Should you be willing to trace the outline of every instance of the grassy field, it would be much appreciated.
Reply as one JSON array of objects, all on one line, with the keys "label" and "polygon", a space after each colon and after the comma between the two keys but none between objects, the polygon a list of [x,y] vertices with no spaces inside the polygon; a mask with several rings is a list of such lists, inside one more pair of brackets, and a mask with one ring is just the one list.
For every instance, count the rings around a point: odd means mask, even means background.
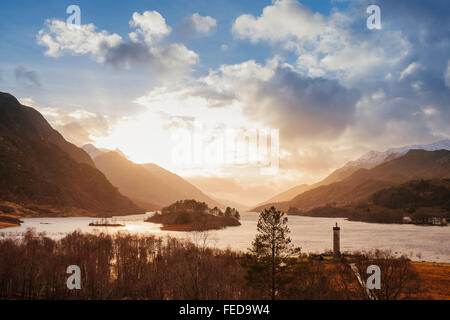
[{"label": "grassy field", "polygon": [[422,299],[445,300],[450,300],[450,264],[448,263],[417,262],[413,262],[412,264],[415,269],[418,273],[422,281],[422,290],[413,298]]}]

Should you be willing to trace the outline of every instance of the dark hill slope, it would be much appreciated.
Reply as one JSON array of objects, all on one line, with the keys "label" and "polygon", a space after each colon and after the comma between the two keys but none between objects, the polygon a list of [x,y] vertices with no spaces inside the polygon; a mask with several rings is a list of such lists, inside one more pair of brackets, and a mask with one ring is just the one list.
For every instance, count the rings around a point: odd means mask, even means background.
[{"label": "dark hill slope", "polygon": [[56,131],[51,127],[41,114],[32,108],[21,105],[14,96],[4,93],[0,93],[0,201],[6,201],[16,203],[21,206],[46,206],[60,211],[65,214],[116,215],[142,212],[143,211],[118,191],[95,166],[87,153],[68,142]]}]

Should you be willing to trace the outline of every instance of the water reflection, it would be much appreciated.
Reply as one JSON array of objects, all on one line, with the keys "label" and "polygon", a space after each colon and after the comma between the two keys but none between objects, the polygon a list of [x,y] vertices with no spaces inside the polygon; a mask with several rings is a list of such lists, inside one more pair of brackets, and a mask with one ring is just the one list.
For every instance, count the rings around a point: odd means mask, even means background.
[{"label": "water reflection", "polygon": [[[341,251],[369,250],[378,248],[409,255],[413,260],[421,260],[441,262],[450,262],[450,226],[446,227],[387,224],[372,224],[360,222],[353,222],[340,218],[320,218],[289,216],[289,225],[293,242],[296,246],[300,246],[304,252],[322,252],[332,248],[332,228],[337,221],[341,228]],[[244,251],[249,248],[256,232],[256,225],[258,217],[257,213],[243,213],[241,219],[241,227],[229,227],[223,230],[216,230],[202,233],[161,231],[158,224],[144,222],[145,217],[151,216],[151,212],[146,214],[121,217],[114,217],[116,222],[126,225],[122,227],[89,227],[89,223],[97,221],[98,219],[87,217],[55,218],[29,218],[21,219],[25,222],[19,227],[5,229],[0,232],[0,236],[7,237],[17,237],[29,228],[33,228],[38,232],[44,232],[52,238],[59,238],[70,232],[77,230],[84,232],[103,232],[111,234],[118,232],[143,233],[155,234],[161,236],[169,235],[180,238],[187,238],[199,244]]]}]

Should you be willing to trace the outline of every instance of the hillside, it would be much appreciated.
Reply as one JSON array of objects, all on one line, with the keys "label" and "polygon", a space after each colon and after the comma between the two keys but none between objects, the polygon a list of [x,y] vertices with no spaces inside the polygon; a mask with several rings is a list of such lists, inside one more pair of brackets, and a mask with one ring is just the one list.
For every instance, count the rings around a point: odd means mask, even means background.
[{"label": "hillside", "polygon": [[400,185],[375,192],[369,199],[376,205],[394,209],[403,209],[413,213],[418,209],[426,207],[433,208],[438,208],[450,212],[450,179],[435,179],[433,180],[415,180]]},{"label": "hillside", "polygon": [[199,189],[181,177],[152,163],[147,164],[143,164],[144,168],[148,170],[152,175],[165,182],[166,186],[167,184],[168,191],[174,195],[167,201],[163,204],[166,205],[175,201],[171,199],[177,198],[177,200],[184,199],[194,199],[198,201],[205,202],[208,206],[213,207],[218,206],[216,207],[224,208],[224,205],[215,200],[208,196]]},{"label": "hillside", "polygon": [[198,189],[177,175],[154,164],[137,164],[129,160],[123,155],[116,151],[108,151],[92,150],[93,146],[89,146],[90,153],[96,155],[93,159],[96,166],[113,184],[119,188],[120,192],[127,196],[139,205],[144,207],[148,210],[157,210],[178,200],[190,199],[194,199],[205,202],[210,206],[217,206],[222,207],[221,205],[207,196]]},{"label": "hillside", "polygon": [[14,96],[4,93],[0,93],[0,202],[8,202],[8,209],[14,213],[46,215],[122,215],[142,212],[142,210],[119,192],[94,165],[88,154],[67,141],[56,131],[51,127],[41,114],[32,108],[21,105]]},{"label": "hillside", "polygon": [[320,217],[344,217],[350,220],[380,223],[403,223],[403,217],[409,217],[411,223],[422,224],[431,224],[429,219],[435,217],[440,219],[445,218],[449,221],[450,215],[450,179],[421,180],[410,181],[396,186],[383,189],[376,192],[370,196],[366,200],[340,207],[331,205],[316,207],[308,211],[301,211],[291,208],[287,214]]},{"label": "hillside", "polygon": [[[371,169],[360,169],[341,181],[318,187],[303,193],[288,201],[272,204],[281,209],[287,210],[291,207],[301,210],[309,210],[313,208],[331,204],[341,206],[356,202],[360,200],[365,199],[375,192],[384,188],[390,187],[410,180],[419,179],[426,179],[445,178],[450,176],[450,151],[444,150],[435,151],[413,150],[409,150],[405,155],[383,163]],[[272,205],[270,204],[253,209],[259,212],[264,207]]]},{"label": "hillside", "polygon": [[406,146],[395,148],[391,148],[383,152],[375,151],[370,151],[359,158],[348,162],[342,167],[335,170],[324,179],[307,187],[303,184],[292,188],[275,196],[268,200],[256,206],[258,207],[266,204],[292,200],[296,196],[306,191],[314,189],[318,187],[341,181],[350,176],[360,169],[371,169],[383,163],[397,158],[406,154],[410,150],[424,150],[429,151],[446,150],[450,150],[450,139],[446,139],[431,144],[413,145]]}]

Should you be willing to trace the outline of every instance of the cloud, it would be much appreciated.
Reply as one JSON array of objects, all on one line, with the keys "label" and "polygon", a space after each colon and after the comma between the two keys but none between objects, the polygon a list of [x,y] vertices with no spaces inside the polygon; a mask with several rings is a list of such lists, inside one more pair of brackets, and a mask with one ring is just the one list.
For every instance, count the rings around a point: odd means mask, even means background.
[{"label": "cloud", "polygon": [[358,90],[345,88],[336,80],[332,79],[307,77],[294,70],[292,66],[274,61],[270,61],[265,65],[261,65],[253,61],[248,61],[241,64],[222,66],[197,82],[197,85],[191,87],[189,94],[206,98],[209,107],[227,107],[235,103],[239,104],[243,115],[249,120],[274,128],[280,129],[280,133],[283,138],[289,140],[300,137],[304,139],[316,137],[329,138],[335,138],[344,131],[346,127],[354,122],[355,106],[359,98]]},{"label": "cloud", "polygon": [[133,13],[132,18],[130,22],[130,26],[136,28],[135,32],[131,33],[130,38],[134,41],[138,41],[137,38],[138,34],[140,34],[144,37],[145,41],[148,45],[158,41],[166,36],[171,32],[171,28],[167,26],[165,19],[156,11],[147,11],[142,14],[135,12]]},{"label": "cloud", "polygon": [[17,82],[26,86],[35,87],[41,87],[41,82],[38,75],[35,71],[26,69],[24,66],[20,66],[16,68],[14,72],[15,78]]},{"label": "cloud", "polygon": [[[280,169],[290,176],[300,177],[310,183],[318,175],[325,175],[329,168],[334,168],[370,149],[385,149],[390,146],[433,141],[450,136],[450,129],[447,124],[450,119],[450,93],[448,89],[449,75],[449,31],[438,29],[438,39],[429,32],[436,26],[432,16],[444,16],[439,10],[446,10],[439,1],[424,5],[414,1],[399,1],[394,5],[381,1],[383,30],[367,30],[365,23],[368,1],[360,0],[350,3],[346,11],[334,10],[327,16],[316,13],[294,0],[279,0],[264,8],[259,16],[245,14],[238,17],[233,24],[234,38],[253,43],[268,43],[276,54],[264,63],[258,63],[253,60],[231,65],[223,65],[210,71],[206,76],[183,79],[170,86],[153,89],[136,101],[162,116],[167,121],[186,126],[196,119],[205,123],[237,127],[261,127],[279,129],[281,150]],[[424,12],[424,21],[415,20],[410,17],[420,17],[420,9]],[[435,44],[434,50],[428,50],[431,43]]]},{"label": "cloud", "polygon": [[249,40],[253,43],[267,42],[279,51],[294,52],[297,56],[297,68],[306,75],[314,77],[320,77],[324,76],[338,78],[350,85],[371,74],[373,70],[378,69],[382,66],[389,68],[407,53],[408,48],[406,43],[398,31],[386,32],[384,38],[378,37],[374,34],[358,32],[354,30],[357,19],[364,21],[365,10],[358,9],[352,9],[348,12],[333,10],[329,16],[324,16],[319,13],[315,13],[295,0],[277,0],[271,5],[265,7],[259,17],[246,14],[239,16],[233,24],[233,34],[236,39]]},{"label": "cloud", "polygon": [[[450,52],[450,8],[445,0],[436,0],[425,4],[420,0],[376,1],[382,11],[382,30],[370,30],[366,28],[366,7],[374,1],[360,0],[349,2],[344,11],[334,8],[329,15],[322,15],[293,0],[277,0],[267,6],[258,14],[244,14],[237,17],[232,26],[233,38],[251,43],[265,43],[273,49],[274,55],[264,63],[257,63],[249,57],[247,61],[230,65],[222,65],[203,76],[180,78],[168,85],[150,90],[135,101],[147,107],[147,121],[131,122],[118,133],[113,142],[123,137],[123,147],[127,145],[133,130],[154,136],[157,125],[185,125],[197,120],[237,127],[269,127],[279,129],[282,155],[280,166],[287,176],[301,177],[310,182],[327,172],[327,168],[334,168],[368,150],[436,140],[450,136],[450,107],[450,64],[448,52]],[[65,54],[87,54],[103,64],[117,68],[146,67],[163,73],[169,70],[188,70],[199,61],[198,55],[182,44],[173,41],[178,28],[173,32],[159,12],[149,11],[141,14],[135,12],[130,22],[131,31],[126,40],[118,35],[96,30],[95,26],[68,37],[65,30],[45,28],[40,34],[43,42],[53,56]],[[210,34],[217,27],[205,17],[197,16],[210,29],[195,24],[194,14],[185,20],[185,29],[197,36]],[[152,142],[163,150],[168,144],[164,137],[167,132],[163,129]],[[142,158],[148,154],[144,141],[133,152],[142,150]],[[241,43],[234,42],[233,49]],[[84,37],[90,40],[84,43]]]},{"label": "cloud", "polygon": [[45,28],[40,30],[37,36],[38,44],[44,46],[48,47],[45,55],[56,58],[65,54],[80,55],[90,54],[99,62],[104,62],[104,55],[110,47],[114,47],[122,42],[122,37],[116,34],[110,34],[105,31],[98,32],[96,26],[92,24],[85,25],[81,25],[77,27],[70,27],[63,21],[55,19],[45,21]]},{"label": "cloud", "polygon": [[289,68],[281,66],[276,68],[270,80],[262,84],[245,111],[249,118],[265,122],[270,126],[279,128],[285,137],[292,138],[299,136],[305,138],[321,137],[326,138],[335,138],[341,134],[347,126],[351,125],[354,121],[355,106],[359,98],[358,90],[346,89],[335,80],[323,78],[308,78]]},{"label": "cloud", "polygon": [[184,24],[183,26],[188,28],[190,33],[191,31],[196,32],[203,35],[210,35],[217,26],[217,23],[215,19],[209,16],[202,16],[197,13],[195,13],[185,19]]},{"label": "cloud", "polygon": [[[332,10],[330,16],[323,16],[291,0],[279,0],[266,7],[259,16],[242,15],[234,21],[233,34],[235,38],[253,43],[265,42],[272,46],[277,55],[262,65],[252,60],[211,70],[207,76],[189,80],[183,86],[183,91],[170,105],[183,105],[182,115],[196,118],[208,113],[208,109],[220,112],[220,116],[211,115],[209,121],[221,121],[226,125],[235,123],[279,128],[282,155],[279,168],[309,181],[328,172],[326,168],[334,168],[370,149],[384,150],[388,147],[437,140],[450,136],[450,128],[446,124],[450,119],[449,61],[448,57],[450,38],[448,30],[436,29],[437,37],[433,37],[432,29],[437,27],[434,17],[446,16],[440,10],[450,13],[441,1],[427,5],[414,1],[381,2],[383,30],[370,31],[365,27],[367,1],[363,0],[350,3],[347,11]],[[163,104],[172,88],[168,88],[164,95],[152,105]],[[165,108],[169,114],[177,115],[179,108]],[[433,42],[436,52],[428,49]],[[419,20],[421,9],[425,17]],[[234,116],[230,119],[224,110]]]},{"label": "cloud", "polygon": [[149,48],[146,44],[138,42],[126,42],[110,49],[105,53],[104,60],[104,64],[118,68],[124,68],[129,69],[133,67],[140,66],[148,67],[160,74],[182,73],[188,71],[190,67],[198,62],[198,55],[181,44],[176,43],[156,48]]},{"label": "cloud", "polygon": [[93,59],[102,64],[118,68],[147,67],[155,71],[160,75],[186,72],[199,61],[198,55],[179,43],[169,43],[165,40],[171,31],[162,15],[155,11],[146,11],[141,13],[134,12],[129,23],[134,30],[128,34],[129,39],[125,40],[118,34],[111,34],[104,30],[100,31],[92,24],[69,28],[65,22],[55,19],[46,21],[45,26],[37,35],[38,44],[47,47],[46,55],[55,58],[65,54],[80,55],[90,55]]},{"label": "cloud", "polygon": [[20,98],[19,100],[21,104],[33,107],[42,114],[51,125],[55,129],[63,135],[65,139],[73,143],[78,146],[81,146],[90,142],[94,142],[96,138],[108,135],[119,119],[116,117],[110,117],[97,114],[81,109],[70,111],[59,108],[38,106],[32,98]]},{"label": "cloud", "polygon": [[[164,121],[170,121],[178,126],[189,128],[193,121],[199,121],[213,128],[244,128],[278,129],[280,134],[280,171],[286,171],[285,176],[281,173],[276,177],[282,181],[301,177],[309,181],[314,180],[313,175],[328,173],[329,166],[340,162],[337,153],[332,147],[336,144],[341,143],[340,138],[356,120],[356,105],[360,97],[358,90],[345,88],[337,80],[307,77],[296,71],[290,66],[271,59],[264,66],[251,60],[239,64],[222,66],[215,70],[211,70],[207,76],[196,79],[189,79],[175,87],[156,88],[135,101],[150,110],[164,116]],[[216,137],[208,132],[208,139],[214,144]],[[250,171],[247,165],[246,169],[247,175]]]},{"label": "cloud", "polygon": [[416,62],[413,62],[406,68],[402,71],[399,79],[402,80],[407,76],[412,74],[417,71],[420,67],[420,64]]},{"label": "cloud", "polygon": [[232,28],[234,36],[240,39],[248,39],[254,43],[262,41],[267,41],[273,43],[282,41],[297,40],[312,40],[320,34],[325,31],[326,27],[323,16],[313,12],[296,1],[292,0],[277,0],[271,5],[264,8],[262,14],[258,17],[248,14],[241,15],[235,21]]},{"label": "cloud", "polygon": [[[400,142],[412,136],[410,130],[419,130],[417,134],[427,139],[450,134],[449,130],[442,131],[441,120],[432,115],[440,114],[443,119],[450,121],[448,79],[447,72],[441,72],[448,67],[448,53],[450,49],[450,23],[447,18],[450,13],[450,9],[445,1],[440,0],[427,4],[417,0],[407,1],[389,1],[381,0],[376,3],[381,7],[383,29],[375,31],[365,28],[366,7],[373,2],[366,0],[359,0],[350,3],[344,12],[335,8],[328,16],[323,16],[310,10],[294,0],[278,0],[263,9],[261,15],[257,17],[246,14],[240,16],[234,21],[233,34],[235,38],[252,42],[265,42],[272,46],[282,61],[293,54],[296,58],[296,63],[292,64],[293,70],[307,78],[317,78],[337,81],[336,85],[350,89],[341,96],[359,91],[360,97],[355,106],[354,121],[349,120],[345,130],[348,138],[350,134],[366,136],[368,143],[395,131]],[[370,98],[381,90],[384,96],[378,99]],[[404,131],[402,135],[394,128],[397,123]],[[435,112],[423,112],[431,106]],[[299,92],[302,87],[302,81],[294,83],[299,86]],[[372,133],[367,136],[364,131]],[[251,114],[256,114],[257,108]],[[339,117],[338,113],[332,115]]]}]

